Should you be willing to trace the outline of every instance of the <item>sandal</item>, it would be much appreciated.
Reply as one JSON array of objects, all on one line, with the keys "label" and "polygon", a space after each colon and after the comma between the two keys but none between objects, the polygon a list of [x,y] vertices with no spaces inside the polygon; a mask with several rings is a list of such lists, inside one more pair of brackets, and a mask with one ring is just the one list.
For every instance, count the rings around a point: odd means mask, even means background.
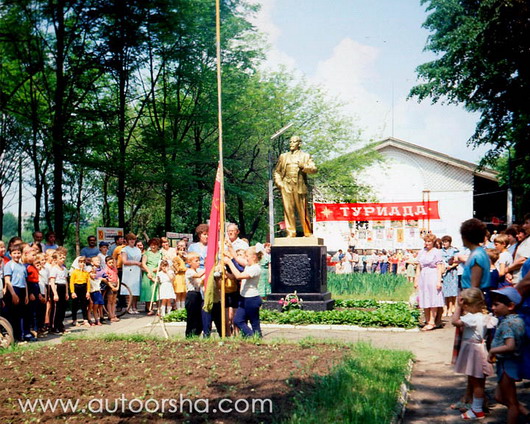
[{"label": "sandal", "polygon": [[435,329],[435,326],[431,324],[428,324],[424,326],[421,330],[422,331],[431,331]]},{"label": "sandal", "polygon": [[450,408],[453,410],[460,410],[460,412],[464,412],[470,409],[471,409],[471,403],[468,403],[463,401],[459,401],[455,403],[450,405]]},{"label": "sandal", "polygon": [[461,413],[461,418],[465,420],[477,420],[484,419],[485,417],[485,413],[481,411],[482,412],[476,412],[471,409],[468,409],[467,411],[462,414]]},{"label": "sandal", "polygon": [[147,315],[148,316],[154,316],[155,315],[155,311],[152,311],[152,310],[148,312]]}]

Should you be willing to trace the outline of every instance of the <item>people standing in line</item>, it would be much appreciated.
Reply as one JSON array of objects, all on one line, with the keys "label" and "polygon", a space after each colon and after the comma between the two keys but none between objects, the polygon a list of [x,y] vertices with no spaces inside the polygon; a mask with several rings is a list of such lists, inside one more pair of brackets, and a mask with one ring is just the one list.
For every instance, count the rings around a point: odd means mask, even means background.
[{"label": "people standing in line", "polygon": [[380,255],[379,256],[379,261],[380,273],[382,274],[386,274],[388,271],[389,265],[388,256],[386,250],[382,250]]},{"label": "people standing in line", "polygon": [[99,256],[96,256],[91,259],[92,269],[90,272],[90,292],[92,311],[94,318],[94,325],[102,325],[103,321],[103,309],[104,301],[102,293],[102,288],[106,281],[107,277],[104,264],[102,265],[101,260]]},{"label": "people standing in line", "polygon": [[473,218],[463,222],[460,228],[461,235],[464,246],[468,248],[470,253],[464,266],[461,281],[462,289],[473,287],[479,287],[484,293],[490,286],[490,260],[485,250],[481,245],[484,240],[486,232],[486,225],[480,220]]},{"label": "people standing in line", "polygon": [[414,255],[412,251],[408,251],[407,254],[405,261],[406,265],[406,275],[407,279],[410,283],[414,284],[415,277],[416,273],[416,260]]},{"label": "people standing in line", "polygon": [[444,301],[442,289],[442,268],[443,264],[440,250],[435,248],[434,245],[436,238],[433,234],[428,234],[424,236],[425,248],[419,252],[417,259],[418,262],[414,286],[418,291],[419,307],[424,310],[425,324],[421,331],[430,331],[441,325],[441,312],[439,315],[439,310],[441,311],[444,305]]},{"label": "people standing in line", "polygon": [[523,264],[530,256],[530,212],[524,215],[524,222],[521,228],[522,232],[520,232],[521,236],[519,236],[520,240],[515,250],[513,257],[513,263],[509,266],[507,268],[505,276],[505,280],[515,286],[521,279],[521,269]]},{"label": "people standing in line", "polygon": [[445,235],[441,238],[442,244],[441,252],[444,265],[443,280],[443,285],[442,289],[444,297],[444,303],[445,301],[443,316],[452,316],[455,310],[456,298],[458,294],[458,276],[457,269],[458,263],[455,262],[454,258],[458,251],[459,250],[452,246],[452,239],[450,235]]},{"label": "people standing in line", "polygon": [[51,311],[50,322],[52,333],[59,334],[65,333],[65,328],[64,323],[67,301],[69,300],[68,285],[68,270],[65,265],[66,253],[61,250],[57,250],[51,257],[52,261],[50,271],[50,285],[53,296],[53,301],[51,305]]},{"label": "people standing in line", "polygon": [[172,265],[172,269],[174,274],[173,285],[176,298],[175,299],[175,309],[179,310],[184,309],[185,305],[186,293],[186,286],[185,273],[187,269],[186,264],[186,258],[187,250],[186,243],[182,240],[177,243],[176,250],[177,254],[174,259]]},{"label": "people standing in line", "polygon": [[260,265],[262,270],[260,276],[258,287],[258,290],[262,299],[266,300],[267,297],[271,292],[271,244],[266,242],[263,246],[259,246],[261,249],[255,248],[262,253],[262,257],[260,261]]},{"label": "people standing in line", "polygon": [[505,234],[508,238],[507,249],[510,254],[513,258],[515,250],[518,244],[517,235],[519,232],[520,226],[516,224],[515,224],[505,229]]},{"label": "people standing in line", "polygon": [[170,268],[168,260],[162,259],[159,265],[160,269],[156,277],[159,281],[159,289],[161,304],[161,310],[158,314],[163,317],[170,313],[172,309],[171,304],[176,298],[173,286],[174,273]]},{"label": "people standing in line", "polygon": [[[120,247],[116,247],[114,254],[119,253],[120,263],[122,266],[121,278],[120,276],[119,267],[117,267],[118,271],[118,279],[129,287],[133,297],[130,308],[129,313],[138,315],[137,304],[138,297],[141,296],[142,261],[142,254],[140,250],[136,245],[137,236],[133,233],[128,233],[125,238],[127,245],[122,248]],[[126,295],[124,291],[122,295]]]},{"label": "people standing in line", "polygon": [[120,246],[124,245],[125,241],[125,239],[123,235],[118,235],[114,236],[114,242],[110,244],[108,252],[108,256],[113,256],[114,250],[119,246]]},{"label": "people standing in line", "polygon": [[508,407],[508,415],[507,424],[516,424],[520,415],[528,417],[529,411],[518,403],[516,389],[516,381],[521,381],[520,357],[525,331],[524,321],[517,315],[516,308],[523,300],[520,294],[514,286],[491,291],[492,301],[492,308],[495,315],[501,319],[494,336],[488,358],[490,362],[495,362],[496,366],[498,382],[495,394],[496,400]]},{"label": "people standing in line", "polygon": [[200,263],[200,267],[204,269],[205,259],[207,254],[208,240],[208,234],[209,228],[208,224],[201,224],[196,227],[195,233],[198,240],[197,242],[190,245],[188,249],[188,253],[194,252],[199,254]]},{"label": "people standing in line", "polygon": [[23,250],[22,262],[26,268],[27,274],[26,278],[28,295],[28,303],[26,306],[26,313],[24,319],[26,323],[26,331],[30,333],[35,338],[37,338],[39,330],[38,321],[38,307],[40,302],[44,303],[44,297],[42,296],[39,284],[39,270],[34,266],[35,258],[35,249],[29,245],[26,245]]},{"label": "people standing in line", "polygon": [[143,271],[141,283],[140,296],[140,301],[145,302],[147,314],[151,316],[155,314],[152,303],[158,301],[159,297],[159,289],[157,281],[157,274],[159,265],[162,258],[162,253],[160,250],[160,239],[156,238],[152,238],[149,242],[149,248],[142,256],[142,267]]},{"label": "people standing in line", "polygon": [[97,246],[97,239],[95,235],[91,235],[87,237],[87,240],[88,246],[83,247],[81,250],[80,255],[86,258],[88,264],[93,257],[97,256],[100,252],[99,248]]},{"label": "people standing in line", "polygon": [[38,337],[46,336],[50,331],[49,308],[50,301],[49,300],[50,295],[49,278],[49,271],[46,265],[46,259],[44,253],[38,253],[35,257],[34,264],[38,271],[39,275],[39,288],[41,296],[42,296],[37,306],[37,322],[39,330]]},{"label": "people standing in line", "polygon": [[55,249],[55,250],[59,247],[56,243],[56,236],[54,232],[50,231],[46,233],[45,238],[46,243],[42,246],[43,252],[44,254],[49,249]]},{"label": "people standing in line", "polygon": [[11,248],[10,254],[12,259],[4,265],[4,282],[11,295],[9,307],[9,314],[10,322],[12,326],[15,339],[19,341],[34,341],[36,340],[28,331],[26,334],[27,326],[25,318],[27,306],[29,299],[27,287],[27,271],[25,266],[21,263],[22,253],[22,248],[16,245]]},{"label": "people standing in line", "polygon": [[505,234],[500,233],[502,234],[498,234],[494,241],[495,248],[499,254],[499,259],[495,262],[495,266],[499,274],[499,287],[502,287],[506,285],[512,285],[505,282],[505,275],[509,266],[513,263],[513,257],[508,250],[509,237]]},{"label": "people standing in line", "polygon": [[101,241],[99,244],[99,252],[97,256],[100,258],[100,263],[102,267],[105,267],[106,259],[107,256],[109,256],[109,243],[105,242],[106,241]]},{"label": "people standing in line", "polygon": [[117,297],[119,290],[120,284],[118,275],[118,271],[115,265],[115,260],[111,256],[107,256],[106,261],[105,274],[107,275],[106,279],[106,283],[110,290],[108,293],[106,301],[107,301],[107,309],[110,322],[117,322],[121,320],[116,316],[116,309]]},{"label": "people standing in line", "polygon": [[343,273],[345,274],[349,274],[353,272],[352,265],[352,256],[350,250],[351,249],[347,249],[344,254],[344,256],[342,260],[343,266]]},{"label": "people standing in line", "polygon": [[43,233],[40,231],[36,231],[32,233],[33,241],[30,245],[32,247],[36,247],[38,250],[37,254],[38,253],[44,253],[42,241],[43,241],[44,237]]},{"label": "people standing in line", "polygon": [[[239,271],[230,258],[225,256],[224,260],[225,264],[229,266],[233,278],[241,281],[240,297],[239,304],[234,317],[234,324],[238,327],[245,337],[255,336],[260,337],[262,336],[259,317],[259,311],[262,301],[258,289],[259,277],[261,273],[261,268],[259,264],[261,257],[261,253],[256,252],[255,246],[245,250],[245,256],[247,261],[247,265],[243,272]],[[250,321],[252,329],[246,323]]]},{"label": "people standing in line", "polygon": [[205,269],[200,267],[200,257],[198,252],[188,252],[186,260],[189,267],[185,274],[187,291],[185,305],[187,314],[185,335],[187,337],[200,336],[203,330],[201,310],[202,310],[202,301],[201,290],[204,284],[204,279]]},{"label": "people standing in line", "polygon": [[171,266],[173,261],[177,254],[176,249],[170,246],[169,238],[165,237],[161,237],[160,239],[161,247],[160,251],[161,251],[163,259],[164,259],[169,262],[168,263],[171,268]]},{"label": "people standing in line", "polygon": [[[89,311],[92,315],[95,320],[89,320],[91,326],[101,326],[102,322],[101,321],[103,317],[103,305],[104,303],[101,291],[101,278],[98,278],[98,274],[96,266],[92,261],[93,265],[89,272],[90,292],[90,300]],[[91,259],[96,258],[96,261],[99,262],[99,258],[95,257]]]},{"label": "people standing in line", "polygon": [[230,223],[227,227],[227,237],[233,249],[236,251],[240,249],[244,249],[245,250],[249,248],[248,242],[240,238],[239,237],[240,231],[238,226],[234,223]]},{"label": "people standing in line", "polygon": [[462,418],[467,420],[484,418],[483,406],[484,402],[486,377],[493,375],[493,367],[487,362],[488,356],[485,341],[488,328],[494,328],[498,320],[484,313],[485,301],[482,291],[478,288],[469,288],[462,291],[457,304],[451,321],[454,326],[462,329],[463,333],[461,347],[455,365],[455,372],[467,375],[468,379],[467,385],[471,388],[472,402],[469,409],[462,414]]},{"label": "people standing in line", "polygon": [[82,256],[77,258],[77,267],[72,270],[70,277],[70,292],[73,300],[72,305],[72,326],[77,326],[77,311],[81,310],[83,321],[83,325],[90,326],[88,318],[88,306],[90,298],[90,277],[89,272],[85,269],[86,263],[86,258]]}]

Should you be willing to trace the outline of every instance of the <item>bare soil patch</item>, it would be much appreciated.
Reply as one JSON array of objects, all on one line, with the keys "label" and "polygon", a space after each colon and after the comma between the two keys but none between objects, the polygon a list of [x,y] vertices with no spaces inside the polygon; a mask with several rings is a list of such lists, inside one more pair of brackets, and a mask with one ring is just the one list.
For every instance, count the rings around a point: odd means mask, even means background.
[{"label": "bare soil patch", "polygon": [[[0,422],[27,422],[32,421],[81,423],[95,420],[102,423],[170,422],[211,423],[272,422],[289,413],[297,395],[310,390],[314,384],[314,375],[325,375],[350,352],[350,348],[344,345],[322,344],[251,343],[239,342],[160,341],[156,340],[136,341],[105,341],[97,340],[74,340],[33,350],[10,353],[2,356],[2,372],[0,376]],[[74,412],[22,412],[18,400],[59,399],[79,399],[78,411]],[[138,413],[121,410],[120,398],[146,400],[176,399],[178,408],[176,412],[152,413],[145,411]],[[246,399],[251,406],[252,399],[272,399],[273,413],[234,412],[227,414],[217,410],[220,399],[230,399],[234,404],[224,404],[224,409],[231,408],[238,399]],[[108,406],[119,405],[115,413],[97,413],[81,412],[93,398],[107,400]],[[208,399],[209,413],[189,412],[189,403],[179,405],[182,398],[195,402],[199,399]],[[205,403],[200,401],[198,410],[204,411]],[[156,404],[152,402],[145,406],[153,409]],[[101,403],[90,404],[97,409]],[[171,406],[166,402],[166,410]]]}]

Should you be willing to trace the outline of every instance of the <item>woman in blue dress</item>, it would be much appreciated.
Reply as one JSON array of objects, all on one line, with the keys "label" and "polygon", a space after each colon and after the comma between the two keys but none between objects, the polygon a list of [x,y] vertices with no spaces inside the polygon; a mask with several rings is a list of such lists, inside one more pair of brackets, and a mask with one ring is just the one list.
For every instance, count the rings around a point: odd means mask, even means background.
[{"label": "woman in blue dress", "polygon": [[[136,245],[137,237],[132,233],[128,233],[125,238],[127,242],[127,246],[121,250],[121,256],[123,265],[122,272],[122,282],[128,286],[131,291],[133,298],[129,313],[134,314],[138,314],[137,307],[137,301],[140,294],[141,268],[142,264],[141,262],[142,254],[140,250]],[[128,293],[124,291],[121,291],[122,296],[123,295]]]},{"label": "woman in blue dress", "polygon": [[458,294],[458,273],[457,269],[458,263],[454,261],[454,257],[459,251],[455,247],[451,246],[452,240],[451,236],[447,235],[442,237],[442,257],[445,267],[445,271],[442,278],[443,282],[442,291],[444,296],[445,304],[443,314],[445,316],[452,316],[454,312],[456,304],[456,298]]}]

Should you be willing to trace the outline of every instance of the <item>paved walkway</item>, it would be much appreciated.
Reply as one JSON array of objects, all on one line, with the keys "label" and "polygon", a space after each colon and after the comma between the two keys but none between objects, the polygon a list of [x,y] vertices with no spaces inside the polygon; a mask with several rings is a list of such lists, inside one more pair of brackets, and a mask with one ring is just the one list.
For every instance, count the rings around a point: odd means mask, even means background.
[{"label": "paved walkway", "polygon": [[[454,333],[453,329],[448,323],[445,328],[429,332],[411,331],[372,331],[364,329],[358,330],[349,329],[345,330],[305,328],[288,328],[280,326],[263,326],[263,333],[266,340],[280,339],[294,341],[309,337],[338,340],[349,342],[366,341],[377,347],[393,349],[410,350],[416,358],[413,370],[411,389],[404,422],[417,424],[438,423],[461,423],[459,413],[450,409],[450,405],[458,400],[465,389],[466,379],[462,376],[454,374],[450,362]],[[100,327],[80,327],[72,328],[71,334],[94,335],[109,333],[120,334],[138,334],[164,336],[160,324],[152,325],[156,319],[145,316],[126,316],[120,322]],[[483,423],[506,423],[506,408],[500,405],[494,405]],[[184,326],[180,323],[165,325],[170,335],[184,336]],[[530,406],[530,386],[518,385],[520,399]],[[493,399],[494,379],[490,378],[487,383],[487,394]],[[47,343],[60,343],[61,338],[53,336],[47,339]]]}]

